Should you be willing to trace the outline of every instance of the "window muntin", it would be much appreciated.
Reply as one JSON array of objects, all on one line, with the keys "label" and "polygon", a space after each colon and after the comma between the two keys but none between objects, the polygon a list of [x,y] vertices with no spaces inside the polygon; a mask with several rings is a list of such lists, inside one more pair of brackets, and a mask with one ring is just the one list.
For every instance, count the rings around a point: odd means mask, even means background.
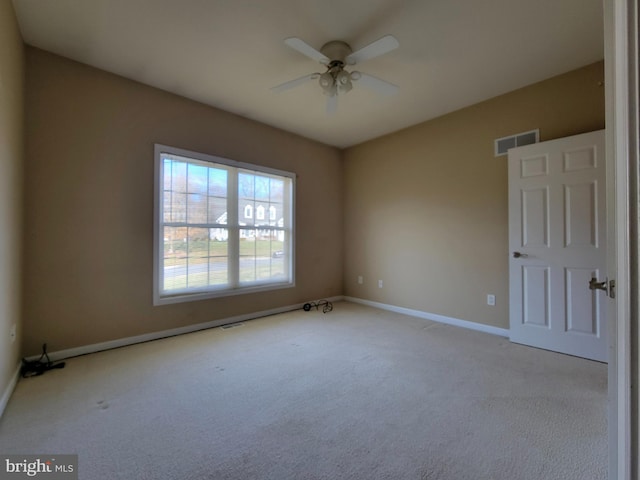
[{"label": "window muntin", "polygon": [[156,189],[161,191],[156,195],[154,303],[161,304],[293,286],[293,218],[294,174],[168,147],[156,144]]}]

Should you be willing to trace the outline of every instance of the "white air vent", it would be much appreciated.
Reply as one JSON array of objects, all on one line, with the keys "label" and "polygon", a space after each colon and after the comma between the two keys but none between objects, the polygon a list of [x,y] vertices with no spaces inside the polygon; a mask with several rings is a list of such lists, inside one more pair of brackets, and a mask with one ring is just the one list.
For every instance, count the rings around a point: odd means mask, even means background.
[{"label": "white air vent", "polygon": [[238,322],[239,323],[234,323],[222,325],[220,328],[223,329],[230,329],[244,326],[244,323]]},{"label": "white air vent", "polygon": [[509,149],[539,142],[539,129],[534,130],[496,139],[494,142],[495,157],[506,155]]}]

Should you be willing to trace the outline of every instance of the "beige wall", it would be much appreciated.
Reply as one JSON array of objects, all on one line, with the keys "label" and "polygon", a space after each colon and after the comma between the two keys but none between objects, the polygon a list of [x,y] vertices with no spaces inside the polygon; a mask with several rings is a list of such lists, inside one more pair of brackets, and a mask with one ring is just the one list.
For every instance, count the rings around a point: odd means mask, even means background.
[{"label": "beige wall", "polygon": [[[601,62],[481,103],[430,121],[349,149],[344,152],[345,224],[344,286],[346,295],[508,329],[508,276],[507,157],[493,158],[493,139],[538,128],[542,141],[604,128],[603,64]],[[486,294],[496,294],[496,307],[486,306]],[[357,275],[364,276],[364,285],[357,284]],[[384,281],[382,289],[377,288],[377,279]]]},{"label": "beige wall", "polygon": [[[43,342],[53,351],[194,324],[288,305],[342,293],[342,168],[340,151],[246,119],[29,47],[27,53],[26,112],[27,116],[25,250],[24,355],[37,354]],[[272,292],[153,307],[152,298],[153,143],[160,143],[297,173],[296,220],[296,287]]]},{"label": "beige wall", "polygon": [[21,282],[20,249],[22,230],[22,206],[23,126],[24,48],[10,0],[0,0],[0,397],[4,392],[16,370],[20,359],[19,340],[11,343],[10,336],[11,329],[15,324],[18,338],[21,334],[20,309]]},{"label": "beige wall", "polygon": [[[507,328],[508,263],[506,158],[493,158],[493,139],[539,127],[543,140],[604,128],[603,64],[598,63],[366,143],[343,152],[30,47],[27,51],[26,109],[27,113],[24,252],[24,355],[36,354],[45,341],[53,351],[199,323],[341,294]],[[152,306],[153,146],[155,142],[297,172],[297,285],[294,289],[156,307]],[[485,306],[488,292],[497,295],[496,307]],[[356,284],[357,275],[364,275],[364,285]],[[385,288],[377,289],[377,279],[383,279]]]}]

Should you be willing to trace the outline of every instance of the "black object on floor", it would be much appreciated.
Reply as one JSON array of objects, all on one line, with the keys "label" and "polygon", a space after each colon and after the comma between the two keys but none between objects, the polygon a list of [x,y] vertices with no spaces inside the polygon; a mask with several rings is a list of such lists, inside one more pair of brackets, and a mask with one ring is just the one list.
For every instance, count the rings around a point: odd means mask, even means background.
[{"label": "black object on floor", "polygon": [[312,307],[315,307],[317,311],[319,307],[322,306],[322,310],[324,314],[333,310],[333,306],[332,303],[327,300],[322,299],[324,300],[318,300],[317,302],[313,302],[305,303],[303,306],[303,310],[306,311],[310,311]]},{"label": "black object on floor", "polygon": [[29,361],[23,358],[22,360],[21,375],[24,378],[41,375],[49,370],[58,368],[64,368],[66,362],[55,363],[51,362],[46,350],[46,344],[43,344],[42,353],[39,359],[34,361]]}]

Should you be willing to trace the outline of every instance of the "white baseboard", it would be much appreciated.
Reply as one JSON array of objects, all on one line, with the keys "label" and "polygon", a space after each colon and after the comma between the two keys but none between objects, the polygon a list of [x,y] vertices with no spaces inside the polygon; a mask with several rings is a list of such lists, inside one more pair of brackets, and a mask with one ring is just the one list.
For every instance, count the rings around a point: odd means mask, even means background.
[{"label": "white baseboard", "polygon": [[460,319],[445,316],[421,311],[367,300],[354,297],[344,296],[344,300],[402,314],[451,325],[478,331],[504,337],[509,337],[509,330]]},{"label": "white baseboard", "polygon": [[4,413],[5,409],[14,390],[20,377],[20,371],[21,363],[19,362],[11,379],[8,384],[5,388],[3,392],[2,397],[0,397],[0,419]]},{"label": "white baseboard", "polygon": [[[217,327],[228,324],[260,318],[280,313],[301,309],[304,303],[298,304],[245,314],[193,325],[155,332],[62,350],[48,353],[50,360],[54,361],[121,347],[193,332]],[[336,296],[325,299],[332,302],[336,302],[344,300],[398,313],[474,330],[504,337],[509,337],[509,330],[468,321],[420,311],[347,296]],[[6,391],[12,392],[19,375],[19,367],[15,379]],[[33,361],[40,359],[40,354],[28,357],[27,360]],[[4,404],[0,403],[0,407],[4,408]],[[5,400],[4,395],[0,402]],[[6,399],[8,401],[9,393]]]},{"label": "white baseboard", "polygon": [[[49,360],[54,361],[121,347],[169,337],[198,331],[217,327],[228,324],[240,322],[300,309],[303,307],[304,303],[303,303],[235,316],[203,323],[191,325],[129,337],[98,343],[62,350],[52,352],[48,352]],[[40,353],[26,358],[31,361],[40,359]],[[326,298],[330,301],[334,302],[342,300],[342,296]]]}]

